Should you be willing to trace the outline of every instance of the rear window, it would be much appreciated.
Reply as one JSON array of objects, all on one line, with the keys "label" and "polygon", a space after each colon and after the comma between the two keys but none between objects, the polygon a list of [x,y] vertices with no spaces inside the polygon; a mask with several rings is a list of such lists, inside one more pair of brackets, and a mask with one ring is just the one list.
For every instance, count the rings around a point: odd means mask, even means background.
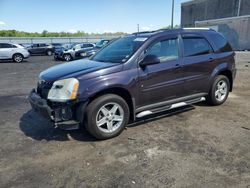
[{"label": "rear window", "polygon": [[221,52],[228,52],[232,51],[232,47],[231,46],[228,42],[221,34],[217,33],[214,33],[210,35],[211,38],[216,47],[216,50],[214,51]]},{"label": "rear window", "polygon": [[183,38],[184,56],[186,57],[202,55],[209,54],[212,50],[211,46],[210,45],[207,40],[201,37],[183,37]]}]

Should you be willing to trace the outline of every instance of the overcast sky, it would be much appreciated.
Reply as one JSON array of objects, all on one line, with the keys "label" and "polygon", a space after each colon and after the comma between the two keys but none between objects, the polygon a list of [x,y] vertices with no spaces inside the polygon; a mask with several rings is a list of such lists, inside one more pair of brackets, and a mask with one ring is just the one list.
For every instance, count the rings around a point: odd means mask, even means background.
[{"label": "overcast sky", "polygon": [[[171,4],[172,0],[0,0],[0,30],[7,29],[13,29],[31,32],[40,32],[44,30],[53,31],[65,31],[74,32],[78,30],[88,32],[102,33],[103,32],[115,32],[119,31],[131,33],[136,31],[137,23],[140,24],[141,30],[149,30],[158,29],[170,25],[171,21]],[[175,13],[175,24],[180,24],[181,3],[188,0],[176,0]]]}]

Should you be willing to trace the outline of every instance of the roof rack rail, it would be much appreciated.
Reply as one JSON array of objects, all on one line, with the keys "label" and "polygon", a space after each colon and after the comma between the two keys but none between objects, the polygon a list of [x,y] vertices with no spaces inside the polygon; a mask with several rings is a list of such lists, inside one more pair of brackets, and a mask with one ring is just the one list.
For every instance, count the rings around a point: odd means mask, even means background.
[{"label": "roof rack rail", "polygon": [[192,27],[188,28],[182,28],[185,30],[212,30],[210,28],[198,27]]},{"label": "roof rack rail", "polygon": [[163,31],[169,31],[169,29],[157,29],[159,30],[146,31],[131,33],[134,34],[142,34],[151,33]]},{"label": "roof rack rail", "polygon": [[140,32],[131,33],[134,35],[135,34],[141,34],[150,33],[154,31],[142,31]]}]

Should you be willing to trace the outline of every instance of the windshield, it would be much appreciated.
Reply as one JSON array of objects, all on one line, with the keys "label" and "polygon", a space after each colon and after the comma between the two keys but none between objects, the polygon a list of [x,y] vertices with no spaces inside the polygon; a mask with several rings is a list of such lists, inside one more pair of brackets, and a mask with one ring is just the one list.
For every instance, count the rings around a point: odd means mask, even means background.
[{"label": "windshield", "polygon": [[82,48],[82,44],[78,44],[73,47],[75,48],[73,49],[78,50]]},{"label": "windshield", "polygon": [[103,44],[104,42],[104,40],[101,40],[95,44],[98,46],[99,46]]},{"label": "windshield", "polygon": [[147,39],[148,38],[144,38],[135,36],[129,36],[127,37],[123,37],[113,42],[109,45],[104,48],[100,51],[94,56],[93,55],[92,60],[97,61],[104,62],[119,63],[123,63],[127,61],[138,49]]}]

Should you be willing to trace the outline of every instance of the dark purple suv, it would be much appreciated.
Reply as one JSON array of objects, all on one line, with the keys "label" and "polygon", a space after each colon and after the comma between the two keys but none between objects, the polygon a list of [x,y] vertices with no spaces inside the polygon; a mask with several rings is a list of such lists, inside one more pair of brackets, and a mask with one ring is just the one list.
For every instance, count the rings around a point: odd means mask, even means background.
[{"label": "dark purple suv", "polygon": [[36,89],[31,92],[29,100],[34,110],[52,120],[56,126],[65,129],[74,129],[79,127],[79,125],[85,125],[88,131],[94,136],[99,139],[106,139],[119,135],[127,124],[145,116],[205,100],[212,105],[220,105],[224,103],[233,87],[233,81],[236,73],[234,56],[235,54],[230,46],[223,36],[213,30],[212,29],[190,29],[160,30],[152,32],[142,33],[137,33],[122,37],[114,41],[100,51],[89,59],[75,61],[55,66],[44,71],[40,75],[40,80]]}]

